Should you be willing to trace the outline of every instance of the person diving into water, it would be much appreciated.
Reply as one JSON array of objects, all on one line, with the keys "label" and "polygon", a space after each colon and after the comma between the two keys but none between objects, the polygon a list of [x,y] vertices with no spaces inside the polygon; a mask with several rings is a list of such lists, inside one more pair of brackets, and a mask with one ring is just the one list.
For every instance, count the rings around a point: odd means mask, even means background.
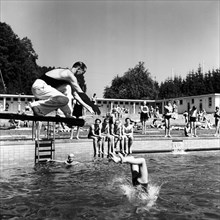
[{"label": "person diving into water", "polygon": [[148,171],[145,159],[143,158],[136,158],[132,156],[128,156],[124,157],[121,153],[118,153],[118,156],[112,153],[110,153],[110,160],[114,161],[116,163],[126,163],[130,164],[132,177],[132,183],[134,187],[140,188],[147,192],[148,190]]}]

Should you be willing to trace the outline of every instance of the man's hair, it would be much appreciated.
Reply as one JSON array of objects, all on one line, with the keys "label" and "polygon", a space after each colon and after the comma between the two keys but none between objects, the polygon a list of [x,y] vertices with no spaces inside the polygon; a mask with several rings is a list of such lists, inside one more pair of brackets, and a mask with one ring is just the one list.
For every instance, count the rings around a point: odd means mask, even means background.
[{"label": "man's hair", "polygon": [[82,69],[83,70],[87,69],[87,67],[83,62],[79,61],[75,63],[74,63],[72,67],[73,68],[78,68],[78,67]]}]

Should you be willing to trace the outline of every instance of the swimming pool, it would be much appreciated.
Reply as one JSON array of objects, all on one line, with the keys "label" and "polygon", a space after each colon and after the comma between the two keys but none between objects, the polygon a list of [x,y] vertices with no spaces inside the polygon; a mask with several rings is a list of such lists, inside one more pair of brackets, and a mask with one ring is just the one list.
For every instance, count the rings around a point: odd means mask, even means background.
[{"label": "swimming pool", "polygon": [[109,163],[107,159],[101,159],[94,162],[88,161],[74,167],[67,168],[61,165],[40,165],[33,167],[11,168],[2,170],[0,181],[1,186],[0,199],[0,219],[29,219],[33,220],[38,219],[56,220],[85,219],[161,219],[220,219],[220,152],[213,152],[198,152],[183,154],[156,154],[134,155],[136,156],[145,156],[148,166],[150,179],[150,193],[155,196],[146,199],[146,198],[137,194],[130,185],[130,167],[125,164],[121,164]]}]

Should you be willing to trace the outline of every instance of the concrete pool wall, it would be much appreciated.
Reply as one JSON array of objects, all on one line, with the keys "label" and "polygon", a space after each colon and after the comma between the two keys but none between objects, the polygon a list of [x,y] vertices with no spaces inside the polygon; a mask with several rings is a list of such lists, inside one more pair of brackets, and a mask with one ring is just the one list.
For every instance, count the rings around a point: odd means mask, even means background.
[{"label": "concrete pool wall", "polygon": [[[184,138],[168,139],[160,138],[152,139],[136,138],[133,145],[133,153],[161,153],[172,152],[176,150],[193,151],[199,151],[220,150],[220,138]],[[9,167],[15,167],[32,166],[34,165],[35,149],[35,141],[20,141],[0,141],[0,170]],[[74,153],[76,157],[76,160],[82,161],[91,160],[93,157],[93,147],[92,140],[87,139],[75,140],[66,140],[55,140],[55,159],[62,160],[66,160],[68,153]]]}]

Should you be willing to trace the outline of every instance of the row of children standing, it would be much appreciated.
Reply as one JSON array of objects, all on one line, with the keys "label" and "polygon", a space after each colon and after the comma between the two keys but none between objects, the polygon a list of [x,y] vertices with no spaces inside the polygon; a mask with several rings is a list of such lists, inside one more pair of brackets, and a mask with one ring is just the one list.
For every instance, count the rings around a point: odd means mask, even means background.
[{"label": "row of children standing", "polygon": [[[133,124],[130,118],[126,118],[124,123],[122,123],[119,119],[113,120],[111,116],[106,116],[102,123],[101,119],[97,118],[95,121],[95,123],[90,126],[89,131],[88,138],[93,139],[94,155],[94,157],[107,155],[108,157],[111,153],[115,153],[116,148],[119,147],[119,151],[124,155],[127,155],[132,153],[132,146],[134,137],[133,136]],[[107,142],[107,154],[106,152],[105,145]]]}]

